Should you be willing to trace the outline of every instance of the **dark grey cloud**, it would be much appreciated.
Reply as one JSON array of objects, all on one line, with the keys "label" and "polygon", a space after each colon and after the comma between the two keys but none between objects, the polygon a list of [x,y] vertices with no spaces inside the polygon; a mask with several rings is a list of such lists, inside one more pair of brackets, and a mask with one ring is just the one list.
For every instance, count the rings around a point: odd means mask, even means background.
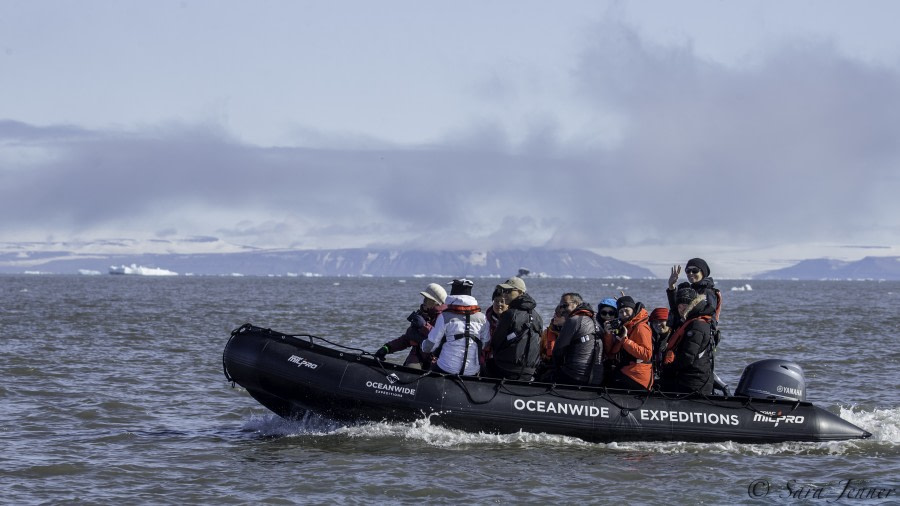
[{"label": "dark grey cloud", "polygon": [[[484,120],[428,146],[393,146],[368,140],[364,144],[306,132],[318,144],[305,148],[265,148],[244,144],[216,125],[164,125],[127,131],[92,131],[70,126],[39,126],[0,120],[0,208],[8,231],[46,229],[48,234],[87,233],[129,219],[146,224],[161,211],[184,209],[197,221],[208,215],[208,229],[187,231],[177,221],[154,223],[152,232],[162,239],[182,234],[214,235],[244,242],[306,244],[333,236],[346,241],[442,248],[547,245],[558,247],[602,247],[683,243],[691,241],[751,244],[829,240],[866,241],[875,235],[895,244],[900,234],[897,199],[900,147],[893,138],[900,129],[900,71],[848,58],[825,43],[785,46],[748,67],[732,68],[697,58],[688,42],[680,46],[655,46],[621,23],[601,24],[572,74],[578,84],[578,99],[596,118],[614,117],[623,125],[620,139],[597,146],[569,143],[560,135],[562,118],[537,121],[521,142],[513,142],[501,127]],[[9,155],[22,149],[46,154],[29,160]]]},{"label": "dark grey cloud", "polygon": [[20,121],[8,120],[4,120],[0,119],[0,137],[6,145],[11,145],[20,142],[24,142],[28,143],[40,140],[47,141],[92,137],[93,133],[87,130],[71,125],[58,125],[43,127],[34,126]]},{"label": "dark grey cloud", "polygon": [[764,241],[832,240],[864,231],[875,217],[887,217],[896,225],[899,210],[894,199],[885,199],[881,187],[900,189],[896,168],[900,159],[900,147],[890,139],[900,126],[900,75],[897,68],[885,68],[846,58],[826,43],[785,45],[750,68],[730,68],[697,59],[688,43],[681,47],[658,47],[647,43],[629,28],[616,23],[600,26],[600,35],[575,70],[585,100],[621,116],[627,125],[623,143],[606,153],[607,172],[626,178],[634,189],[628,215],[632,223],[683,236],[708,235],[723,241],[736,239]]}]

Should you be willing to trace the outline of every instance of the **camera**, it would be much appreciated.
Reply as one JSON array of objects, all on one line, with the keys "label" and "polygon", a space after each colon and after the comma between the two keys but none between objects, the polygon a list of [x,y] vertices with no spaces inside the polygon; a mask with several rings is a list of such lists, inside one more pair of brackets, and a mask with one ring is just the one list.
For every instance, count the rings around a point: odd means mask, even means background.
[{"label": "camera", "polygon": [[622,322],[620,319],[616,318],[611,320],[610,320],[605,323],[606,328],[610,331],[613,332],[620,328],[622,326]]},{"label": "camera", "polygon": [[424,327],[426,322],[425,318],[421,315],[419,311],[414,311],[406,318],[416,329],[420,329]]}]

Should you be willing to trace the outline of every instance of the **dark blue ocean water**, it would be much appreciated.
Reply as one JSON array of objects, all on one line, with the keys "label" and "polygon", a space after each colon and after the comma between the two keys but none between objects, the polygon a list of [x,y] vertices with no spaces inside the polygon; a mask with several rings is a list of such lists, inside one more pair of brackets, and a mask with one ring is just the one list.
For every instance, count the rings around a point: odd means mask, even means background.
[{"label": "dark blue ocean water", "polygon": [[[863,281],[785,282],[719,281],[725,300],[718,370],[734,386],[745,364],[764,358],[787,358],[805,368],[810,400],[875,434],[867,441],[762,445],[676,443],[589,444],[576,439],[528,433],[505,435],[468,434],[432,426],[426,421],[346,427],[313,416],[303,421],[281,421],[223,378],[221,355],[231,329],[248,322],[286,332],[315,334],[341,343],[373,350],[405,329],[405,316],[421,302],[417,292],[433,279],[71,276],[0,276],[0,497],[8,504],[75,503],[223,504],[388,503],[606,503],[616,501],[651,503],[755,504],[789,502],[875,504],[886,500],[839,497],[849,479],[852,488],[900,488],[900,283]],[[592,302],[625,291],[651,308],[665,303],[665,280],[618,281],[538,278],[527,282],[546,320],[561,292],[578,291]],[[476,280],[475,296],[484,303],[497,280]],[[770,494],[762,496],[757,480],[766,480]]]}]

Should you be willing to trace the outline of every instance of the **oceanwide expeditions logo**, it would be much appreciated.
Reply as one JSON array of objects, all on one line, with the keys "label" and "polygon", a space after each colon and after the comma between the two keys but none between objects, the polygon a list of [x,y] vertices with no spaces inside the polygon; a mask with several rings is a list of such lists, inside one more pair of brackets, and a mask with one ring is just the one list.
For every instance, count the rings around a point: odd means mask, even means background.
[{"label": "oceanwide expeditions logo", "polygon": [[365,384],[366,387],[374,390],[377,394],[393,396],[393,397],[414,396],[416,395],[416,390],[417,389],[401,385],[397,385],[375,381],[367,381]]}]

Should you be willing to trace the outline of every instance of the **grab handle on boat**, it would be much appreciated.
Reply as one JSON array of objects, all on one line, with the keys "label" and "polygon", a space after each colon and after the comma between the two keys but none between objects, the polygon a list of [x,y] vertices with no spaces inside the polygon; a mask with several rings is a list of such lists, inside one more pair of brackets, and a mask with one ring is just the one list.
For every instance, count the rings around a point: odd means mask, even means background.
[{"label": "grab handle on boat", "polygon": [[726,397],[730,397],[731,395],[727,384],[722,381],[717,374],[713,371],[713,389],[722,391],[723,395]]}]

